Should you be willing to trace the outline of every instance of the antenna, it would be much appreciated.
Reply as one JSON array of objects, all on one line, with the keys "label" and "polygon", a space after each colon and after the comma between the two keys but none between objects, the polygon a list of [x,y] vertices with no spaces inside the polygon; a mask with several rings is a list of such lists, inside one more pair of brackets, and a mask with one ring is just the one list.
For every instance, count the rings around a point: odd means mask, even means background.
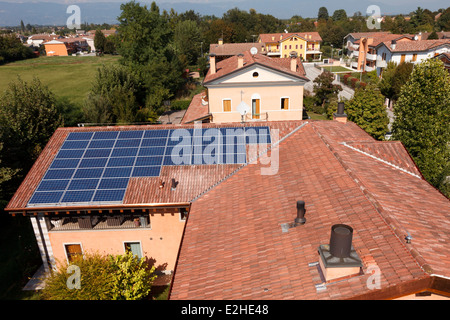
[{"label": "antenna", "polygon": [[258,49],[256,47],[252,47],[250,50],[250,52],[252,55],[256,55],[258,53]]}]

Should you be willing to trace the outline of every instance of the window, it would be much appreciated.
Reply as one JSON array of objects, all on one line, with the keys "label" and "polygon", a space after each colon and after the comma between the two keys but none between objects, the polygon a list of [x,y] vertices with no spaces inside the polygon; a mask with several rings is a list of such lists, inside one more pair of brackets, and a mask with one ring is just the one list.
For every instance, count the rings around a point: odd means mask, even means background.
[{"label": "window", "polygon": [[287,49],[287,45],[285,45],[285,49]]},{"label": "window", "polygon": [[259,75],[259,73],[258,72],[254,72],[253,74],[253,78],[257,78]]},{"label": "window", "polygon": [[296,44],[295,49],[298,49],[298,45],[297,46]]},{"label": "window", "polygon": [[303,45],[301,43],[300,48],[301,49],[303,49]]},{"label": "window", "polygon": [[124,242],[125,252],[132,252],[132,254],[137,256],[138,258],[142,258],[142,253],[141,246],[140,242]]},{"label": "window", "polygon": [[402,54],[401,56],[400,63],[404,63],[405,61],[405,54]]},{"label": "window", "polygon": [[65,247],[66,254],[68,262],[71,263],[83,258],[82,249],[80,244],[66,244]]},{"label": "window", "polygon": [[413,54],[412,60],[413,62],[417,61],[417,54]]},{"label": "window", "polygon": [[283,98],[281,98],[281,109],[284,110],[288,110],[289,108],[289,98],[285,97]]},{"label": "window", "polygon": [[289,45],[289,49],[292,49],[292,45]]},{"label": "window", "polygon": [[231,112],[231,100],[229,99],[225,99],[227,100],[223,100],[223,111],[226,112]]}]

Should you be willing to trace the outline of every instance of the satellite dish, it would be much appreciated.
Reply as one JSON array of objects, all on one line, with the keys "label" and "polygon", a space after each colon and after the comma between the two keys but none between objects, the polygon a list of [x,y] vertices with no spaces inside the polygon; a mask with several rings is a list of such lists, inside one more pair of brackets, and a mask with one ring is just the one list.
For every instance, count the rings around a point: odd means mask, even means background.
[{"label": "satellite dish", "polygon": [[239,112],[241,116],[243,116],[249,112],[250,112],[250,108],[243,100],[237,107],[237,111]]},{"label": "satellite dish", "polygon": [[256,47],[252,47],[250,50],[250,52],[252,55],[256,55],[258,53],[258,49]]}]

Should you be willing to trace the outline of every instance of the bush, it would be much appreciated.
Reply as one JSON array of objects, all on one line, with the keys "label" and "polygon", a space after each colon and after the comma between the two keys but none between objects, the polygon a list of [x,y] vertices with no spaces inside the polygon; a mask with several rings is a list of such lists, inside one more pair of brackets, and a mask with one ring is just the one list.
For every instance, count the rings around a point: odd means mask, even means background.
[{"label": "bush", "polygon": [[69,288],[68,284],[75,284],[72,280],[74,273],[68,273],[68,267],[71,266],[66,263],[62,263],[58,271],[53,271],[49,277],[45,280],[45,286],[42,292],[42,298],[46,300],[138,300],[146,298],[149,295],[152,283],[156,277],[154,273],[155,268],[149,266],[147,262],[129,252],[123,255],[111,256],[113,255],[88,254],[72,264],[78,267],[81,281],[79,287]]},{"label": "bush", "polygon": [[174,111],[183,110],[187,109],[189,107],[191,100],[176,100],[171,102],[171,107],[170,109]]}]

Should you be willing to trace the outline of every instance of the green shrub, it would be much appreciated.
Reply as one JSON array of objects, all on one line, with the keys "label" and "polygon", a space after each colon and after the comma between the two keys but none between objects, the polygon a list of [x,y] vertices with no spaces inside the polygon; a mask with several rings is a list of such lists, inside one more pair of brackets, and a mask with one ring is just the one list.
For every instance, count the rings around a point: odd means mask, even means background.
[{"label": "green shrub", "polygon": [[191,100],[174,100],[176,101],[171,101],[171,107],[170,109],[175,111],[182,110],[186,110],[189,106],[191,102]]},{"label": "green shrub", "polygon": [[[146,298],[149,295],[152,283],[156,277],[154,273],[155,268],[149,266],[147,262],[128,252],[123,255],[111,256],[113,255],[86,254],[83,258],[78,260],[70,265],[66,263],[62,263],[57,271],[53,271],[45,281],[45,286],[42,292],[42,298],[46,300],[138,300]],[[74,273],[68,271],[69,266],[75,266],[79,267],[80,281],[79,287],[69,288],[69,284],[74,284],[73,279]]]}]

